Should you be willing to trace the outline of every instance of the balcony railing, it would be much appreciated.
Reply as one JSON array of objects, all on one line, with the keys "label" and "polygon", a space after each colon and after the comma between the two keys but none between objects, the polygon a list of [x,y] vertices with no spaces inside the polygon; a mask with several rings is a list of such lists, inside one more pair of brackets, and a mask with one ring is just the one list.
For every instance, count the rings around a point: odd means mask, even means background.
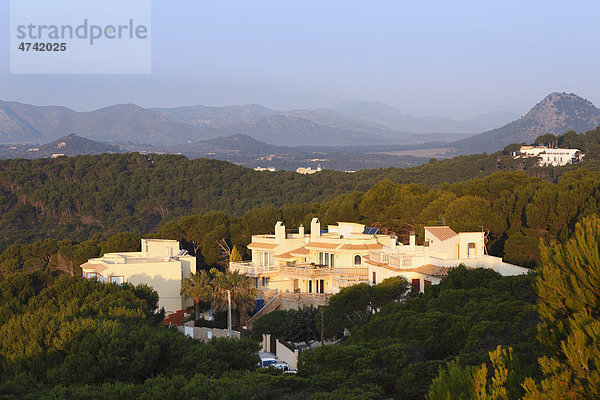
[{"label": "balcony railing", "polygon": [[413,266],[413,258],[412,256],[404,255],[390,255],[389,258],[389,265],[400,268],[412,268]]},{"label": "balcony railing", "polygon": [[240,273],[244,273],[249,276],[256,276],[263,273],[274,272],[278,272],[278,267],[274,266],[257,266],[251,262],[230,262],[230,269],[233,271],[237,271]]},{"label": "balcony railing", "polygon": [[125,257],[124,259],[124,263],[127,264],[153,263],[160,263],[170,261],[170,257]]},{"label": "balcony railing", "polygon": [[321,276],[348,276],[355,277],[361,276],[368,277],[368,268],[338,268],[318,265],[305,263],[300,264],[290,264],[281,267],[281,272],[293,276],[300,276],[314,278]]},{"label": "balcony railing", "polygon": [[291,263],[280,267],[274,266],[257,266],[251,262],[234,262],[230,263],[230,270],[240,272],[252,277],[258,276],[261,274],[277,272],[293,277],[300,276],[314,279],[318,277],[333,276],[345,279],[359,279],[362,281],[368,281],[368,268],[340,268],[318,265],[307,263],[295,264]]}]

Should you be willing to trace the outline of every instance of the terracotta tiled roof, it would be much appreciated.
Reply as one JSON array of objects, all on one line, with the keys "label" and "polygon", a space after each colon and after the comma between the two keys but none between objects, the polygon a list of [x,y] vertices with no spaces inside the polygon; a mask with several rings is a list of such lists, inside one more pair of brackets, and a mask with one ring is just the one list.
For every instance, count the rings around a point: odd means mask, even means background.
[{"label": "terracotta tiled roof", "polygon": [[170,314],[167,316],[165,318],[162,322],[162,324],[167,325],[173,325],[177,326],[182,324],[185,317],[185,313],[187,313],[187,309],[182,309],[184,310],[179,310],[174,313]]},{"label": "terracotta tiled roof", "polygon": [[109,268],[105,265],[92,263],[87,262],[89,263],[85,263],[80,266],[83,269],[92,269],[96,271],[97,272],[102,272]]},{"label": "terracotta tiled roof", "polygon": [[291,251],[285,253],[277,254],[274,256],[275,258],[286,259],[290,259],[294,258]]},{"label": "terracotta tiled roof", "polygon": [[248,244],[248,248],[253,249],[264,249],[271,250],[277,247],[279,245],[275,243],[254,242],[249,245]]},{"label": "terracotta tiled roof", "polygon": [[343,244],[342,249],[347,250],[365,250],[380,249],[384,246],[378,243],[371,243],[369,244],[350,244],[344,245]]},{"label": "terracotta tiled roof", "polygon": [[297,249],[291,251],[290,253],[295,256],[306,256],[310,254],[310,251],[304,246]]},{"label": "terracotta tiled roof", "polygon": [[365,258],[364,261],[369,264],[377,266],[387,266],[387,264],[368,259],[369,258]]},{"label": "terracotta tiled roof", "polygon": [[368,247],[364,244],[346,244],[348,245],[343,245],[342,249],[347,250],[368,250]]},{"label": "terracotta tiled roof", "polygon": [[341,244],[335,243],[314,242],[310,242],[309,244],[305,246],[308,249],[337,249],[340,245]]},{"label": "terracotta tiled roof", "polygon": [[433,227],[425,227],[425,230],[429,231],[429,232],[439,240],[444,241],[458,235],[457,233],[447,226],[437,226]]},{"label": "terracotta tiled roof", "polygon": [[447,276],[448,272],[448,268],[442,266],[438,266],[430,264],[420,266],[412,270],[415,272],[427,275],[434,276],[438,277]]},{"label": "terracotta tiled roof", "polygon": [[430,264],[420,266],[416,268],[404,268],[394,267],[389,265],[385,263],[382,263],[367,259],[365,262],[372,265],[382,267],[389,270],[397,272],[414,272],[426,275],[434,276],[439,277],[447,276],[448,268],[442,266],[438,266]]}]

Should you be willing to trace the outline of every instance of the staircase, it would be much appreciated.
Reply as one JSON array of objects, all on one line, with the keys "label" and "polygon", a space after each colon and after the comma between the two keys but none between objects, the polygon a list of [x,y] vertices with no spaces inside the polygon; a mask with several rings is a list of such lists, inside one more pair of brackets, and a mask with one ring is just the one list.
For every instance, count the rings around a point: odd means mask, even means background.
[{"label": "staircase", "polygon": [[279,308],[282,302],[282,295],[280,292],[271,299],[254,315],[247,321],[247,325],[248,329],[252,330],[252,324],[255,320],[263,315],[267,314]]}]

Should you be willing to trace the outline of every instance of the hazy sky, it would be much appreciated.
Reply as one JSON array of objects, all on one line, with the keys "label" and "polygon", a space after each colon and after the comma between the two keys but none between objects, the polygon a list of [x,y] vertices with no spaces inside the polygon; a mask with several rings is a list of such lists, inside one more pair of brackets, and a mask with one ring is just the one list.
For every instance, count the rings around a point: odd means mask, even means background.
[{"label": "hazy sky", "polygon": [[[213,105],[257,103],[278,109],[328,107],[347,100],[381,101],[413,115],[441,115],[456,118],[468,118],[487,111],[500,110],[523,113],[552,91],[574,92],[600,106],[600,2],[594,1],[486,1],[358,1],[344,0],[294,1],[154,0],[152,30],[152,74],[143,76],[29,76],[9,75],[8,38],[6,28],[0,38],[0,99],[43,105],[63,105],[79,110],[87,110],[117,103],[135,103],[142,106]],[[9,1],[0,0],[0,27],[9,24]]]}]

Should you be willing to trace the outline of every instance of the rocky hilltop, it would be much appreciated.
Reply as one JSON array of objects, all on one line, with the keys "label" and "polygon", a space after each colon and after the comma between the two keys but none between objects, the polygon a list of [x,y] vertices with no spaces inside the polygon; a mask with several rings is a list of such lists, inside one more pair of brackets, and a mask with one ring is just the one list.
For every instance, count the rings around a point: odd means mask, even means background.
[{"label": "rocky hilltop", "polygon": [[532,108],[525,116],[502,127],[461,140],[454,143],[455,152],[461,154],[484,152],[492,152],[503,149],[507,145],[513,143],[531,143],[539,136],[546,134],[562,134],[570,130],[580,133],[593,129],[600,126],[600,110],[589,101],[572,93],[561,93],[555,92],[550,94]]}]

